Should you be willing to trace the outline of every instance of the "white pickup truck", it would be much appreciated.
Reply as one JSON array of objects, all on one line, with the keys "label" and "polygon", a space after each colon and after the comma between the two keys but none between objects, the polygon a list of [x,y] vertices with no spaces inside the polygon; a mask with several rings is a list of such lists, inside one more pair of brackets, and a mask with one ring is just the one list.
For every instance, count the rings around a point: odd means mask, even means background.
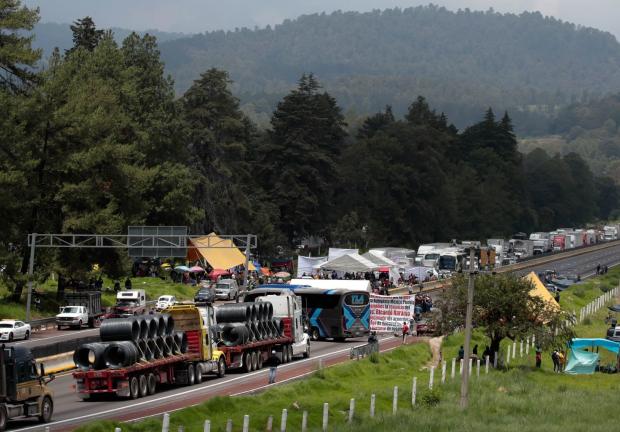
[{"label": "white pickup truck", "polygon": [[56,324],[58,329],[64,326],[68,327],[81,328],[89,323],[89,314],[88,309],[84,306],[65,306],[60,308],[60,313],[56,317]]}]

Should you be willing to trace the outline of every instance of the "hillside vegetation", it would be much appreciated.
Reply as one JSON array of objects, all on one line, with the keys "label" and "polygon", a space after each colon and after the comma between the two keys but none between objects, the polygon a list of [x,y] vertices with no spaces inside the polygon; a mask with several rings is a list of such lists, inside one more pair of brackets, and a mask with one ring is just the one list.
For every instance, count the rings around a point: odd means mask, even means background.
[{"label": "hillside vegetation", "polygon": [[347,12],[308,15],[260,30],[217,31],[161,43],[162,58],[176,82],[176,90],[183,93],[206,68],[217,67],[229,71],[246,110],[262,121],[303,72],[313,72],[351,115],[372,113],[389,103],[401,114],[418,94],[426,95],[460,127],[476,120],[479,113],[491,105],[501,110],[508,108],[522,131],[533,132],[547,131],[545,118],[554,113],[558,106],[615,90],[620,84],[620,45],[611,34],[567,23],[535,13],[501,14],[493,12],[451,11],[433,5],[425,7],[379,10],[367,13]]}]

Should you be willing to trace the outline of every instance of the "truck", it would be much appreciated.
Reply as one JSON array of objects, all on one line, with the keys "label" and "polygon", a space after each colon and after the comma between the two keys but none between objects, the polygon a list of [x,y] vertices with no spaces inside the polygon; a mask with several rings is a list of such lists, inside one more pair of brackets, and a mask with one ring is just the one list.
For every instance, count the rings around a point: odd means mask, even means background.
[{"label": "truck", "polygon": [[116,303],[109,317],[119,317],[121,318],[145,314],[147,312],[147,306],[145,290],[140,289],[136,290],[126,290],[117,292]]},{"label": "truck", "polygon": [[607,241],[617,240],[618,238],[618,226],[616,225],[607,225],[603,227],[604,236],[604,240]]},{"label": "truck", "polygon": [[47,385],[54,379],[53,375],[46,377],[43,365],[41,365],[39,375],[33,355],[29,348],[18,346],[7,347],[3,344],[0,348],[0,431],[5,431],[9,420],[17,419],[36,418],[41,422],[46,423],[51,421],[53,413],[53,393]]},{"label": "truck", "polygon": [[[238,369],[248,372],[261,369],[274,350],[283,363],[291,362],[297,354],[310,355],[308,336],[299,332],[302,327],[300,309],[299,314],[292,304],[281,321],[284,330],[283,335],[233,346],[228,346],[219,340],[215,331],[216,325],[215,309],[210,305],[199,307],[193,304],[177,304],[163,310],[174,319],[175,329],[184,333],[188,343],[186,352],[150,360],[142,360],[128,367],[95,369],[91,368],[73,372],[78,396],[86,401],[101,395],[114,395],[121,398],[134,399],[153,394],[163,385],[179,385],[190,386],[200,383],[208,373],[223,377],[228,369]],[[305,343],[306,349],[303,353],[296,349],[301,343]]]},{"label": "truck", "polygon": [[553,251],[555,252],[564,251],[566,247],[566,235],[564,234],[555,234],[553,237]]},{"label": "truck", "polygon": [[79,329],[86,325],[91,328],[99,327],[103,315],[103,311],[101,305],[101,291],[88,291],[86,292],[79,292],[65,293],[64,298],[65,306],[62,306],[55,318],[57,329],[64,327],[73,327]]},{"label": "truck", "polygon": [[[519,260],[533,255],[533,240],[526,239],[520,238],[514,238],[509,240],[509,248]],[[526,234],[520,233],[524,235]]]},{"label": "truck", "polygon": [[544,254],[552,251],[553,249],[552,241],[548,238],[542,238],[540,239],[536,239],[532,240],[533,244],[533,255],[535,255]]}]

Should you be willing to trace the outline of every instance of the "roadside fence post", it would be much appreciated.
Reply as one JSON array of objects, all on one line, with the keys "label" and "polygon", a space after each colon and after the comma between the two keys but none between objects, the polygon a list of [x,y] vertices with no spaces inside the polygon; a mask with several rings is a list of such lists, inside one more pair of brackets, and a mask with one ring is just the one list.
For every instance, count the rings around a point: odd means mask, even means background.
[{"label": "roadside fence post", "polygon": [[454,358],[452,359],[451,370],[451,378],[453,381],[455,377],[456,359],[457,358]]},{"label": "roadside fence post", "polygon": [[232,419],[228,419],[226,425],[226,432],[232,432],[232,430],[233,424]]},{"label": "roadside fence post", "polygon": [[417,377],[413,377],[412,386],[412,396],[411,401],[412,407],[415,407],[416,402],[417,388]]},{"label": "roadside fence post", "polygon": [[473,360],[470,356],[469,361],[469,368],[468,370],[470,378],[472,375],[472,368],[473,364]]},{"label": "roadside fence post", "polygon": [[205,420],[203,430],[203,432],[211,432],[211,421],[209,420]]},{"label": "roadside fence post", "polygon": [[370,417],[373,418],[374,418],[375,414],[375,404],[376,396],[373,392],[373,394],[371,394],[370,409]]},{"label": "roadside fence post", "polygon": [[243,422],[243,432],[249,432],[249,419],[250,421],[249,415],[244,415]]},{"label": "roadside fence post", "polygon": [[434,375],[435,367],[433,366],[431,366],[430,370],[429,385],[429,389],[432,390],[434,381]]},{"label": "roadside fence post", "polygon": [[527,357],[529,354],[529,350],[530,346],[529,341],[529,336],[525,346],[525,353]]},{"label": "roadside fence post", "polygon": [[532,338],[532,345],[531,343],[532,349],[535,347],[535,335],[533,335]]},{"label": "roadside fence post", "polygon": [[302,418],[302,429],[301,427],[302,432],[306,432],[307,430],[308,413],[307,411],[303,411]]},{"label": "roadside fence post", "polygon": [[116,427],[114,432],[122,432],[120,427]]},{"label": "roadside fence post", "polygon": [[479,357],[477,360],[477,377],[481,376],[480,375],[480,367],[481,361]]},{"label": "roadside fence post", "polygon": [[515,359],[516,355],[516,341],[513,341],[512,352],[512,359]]},{"label": "roadside fence post", "polygon": [[353,419],[355,410],[355,399],[353,398],[351,399],[350,400],[350,405],[349,409],[348,422],[351,423]]},{"label": "roadside fence post", "polygon": [[[178,432],[185,432],[184,426],[183,425],[179,425],[178,430]],[[120,428],[119,431],[120,432]]]},{"label": "roadside fence post", "polygon": [[493,366],[496,370],[497,368],[499,352],[495,352],[493,363]]},{"label": "roadside fence post", "polygon": [[489,363],[490,359],[488,354],[485,359],[485,374],[488,374],[489,370]]},{"label": "roadside fence post", "polygon": [[273,416],[270,415],[267,420],[267,426],[266,428],[267,432],[272,432],[273,428]]},{"label": "roadside fence post", "polygon": [[459,369],[459,373],[462,377],[463,373],[463,359],[460,359],[459,366],[460,364]]},{"label": "roadside fence post", "polygon": [[287,409],[283,409],[282,411],[281,420],[280,431],[282,432],[286,432],[287,426]]},{"label": "roadside fence post", "polygon": [[164,413],[163,417],[162,428],[162,432],[169,432],[170,422],[170,417],[169,413]]},{"label": "roadside fence post", "polygon": [[510,351],[511,353],[510,346],[507,351],[506,361],[506,365],[507,367],[510,362]]},{"label": "roadside fence post", "polygon": [[323,432],[327,432],[328,426],[329,405],[328,403],[324,403],[323,406],[323,415],[322,430]]},{"label": "roadside fence post", "polygon": [[446,367],[447,365],[445,359],[442,363],[442,364],[441,383],[443,384],[445,383],[446,373]]},{"label": "roadside fence post", "polygon": [[398,405],[398,386],[394,386],[393,393],[393,402],[392,413],[393,415],[396,414]]}]

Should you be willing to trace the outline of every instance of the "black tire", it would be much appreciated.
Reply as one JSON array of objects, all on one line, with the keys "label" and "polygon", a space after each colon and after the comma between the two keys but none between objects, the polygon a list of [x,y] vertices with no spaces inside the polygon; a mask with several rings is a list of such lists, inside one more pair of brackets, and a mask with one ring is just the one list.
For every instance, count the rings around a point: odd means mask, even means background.
[{"label": "black tire", "polygon": [[225,376],[226,372],[226,363],[223,357],[220,357],[219,361],[218,362],[218,368],[217,375],[219,378],[223,378]]},{"label": "black tire", "polygon": [[195,369],[193,364],[189,364],[187,367],[187,385],[190,386],[191,386],[195,384]]},{"label": "black tire", "polygon": [[9,336],[9,342],[12,342],[14,338],[14,337],[13,333],[10,333]]},{"label": "black tire", "polygon": [[289,354],[287,345],[284,345],[282,349],[282,363],[288,363],[289,361],[288,354],[288,352]]},{"label": "black tire", "polygon": [[139,389],[140,397],[144,397],[148,395],[148,383],[147,379],[145,375],[140,375],[139,380]]},{"label": "black tire", "polygon": [[203,378],[202,369],[200,365],[196,364],[195,367],[195,383],[198,384],[202,383]]},{"label": "black tire", "polygon": [[56,328],[58,329],[56,330],[60,330],[61,329],[61,325],[57,324]]},{"label": "black tire", "polygon": [[318,341],[320,337],[320,333],[318,329],[319,328],[313,327],[311,330],[310,336],[313,341]]},{"label": "black tire", "polygon": [[4,405],[0,405],[0,432],[2,432],[6,430],[7,422],[7,413],[6,408]]},{"label": "black tire", "polygon": [[157,381],[154,374],[150,373],[148,376],[147,380],[148,394],[151,395],[155,394],[156,392]]},{"label": "black tire", "polygon": [[78,325],[78,329],[82,329],[83,328],[83,324],[82,320],[79,320]]},{"label": "black tire", "polygon": [[137,377],[131,377],[129,381],[130,398],[133,399],[137,399],[139,396],[139,382]]},{"label": "black tire", "polygon": [[293,347],[292,345],[288,345],[289,357],[289,362],[294,360],[294,354]]},{"label": "black tire", "polygon": [[252,364],[251,353],[249,352],[247,352],[243,354],[243,368],[245,372],[250,372],[254,369],[252,369]]},{"label": "black tire", "polygon": [[53,413],[53,403],[52,399],[48,396],[44,396],[41,405],[41,410],[39,418],[39,421],[43,423],[47,423],[51,421]]},{"label": "black tire", "polygon": [[259,350],[257,353],[258,361],[257,365],[257,369],[262,369],[263,367],[263,356],[261,352]]},{"label": "black tire", "polygon": [[310,356],[310,343],[308,343],[306,349],[306,350],[303,354],[303,358],[309,358]]},{"label": "black tire", "polygon": [[30,336],[30,332],[28,331],[26,331],[25,335],[24,340],[29,340]]},{"label": "black tire", "polygon": [[258,370],[258,355],[256,351],[255,351],[251,353],[252,363],[252,369],[254,370]]}]

